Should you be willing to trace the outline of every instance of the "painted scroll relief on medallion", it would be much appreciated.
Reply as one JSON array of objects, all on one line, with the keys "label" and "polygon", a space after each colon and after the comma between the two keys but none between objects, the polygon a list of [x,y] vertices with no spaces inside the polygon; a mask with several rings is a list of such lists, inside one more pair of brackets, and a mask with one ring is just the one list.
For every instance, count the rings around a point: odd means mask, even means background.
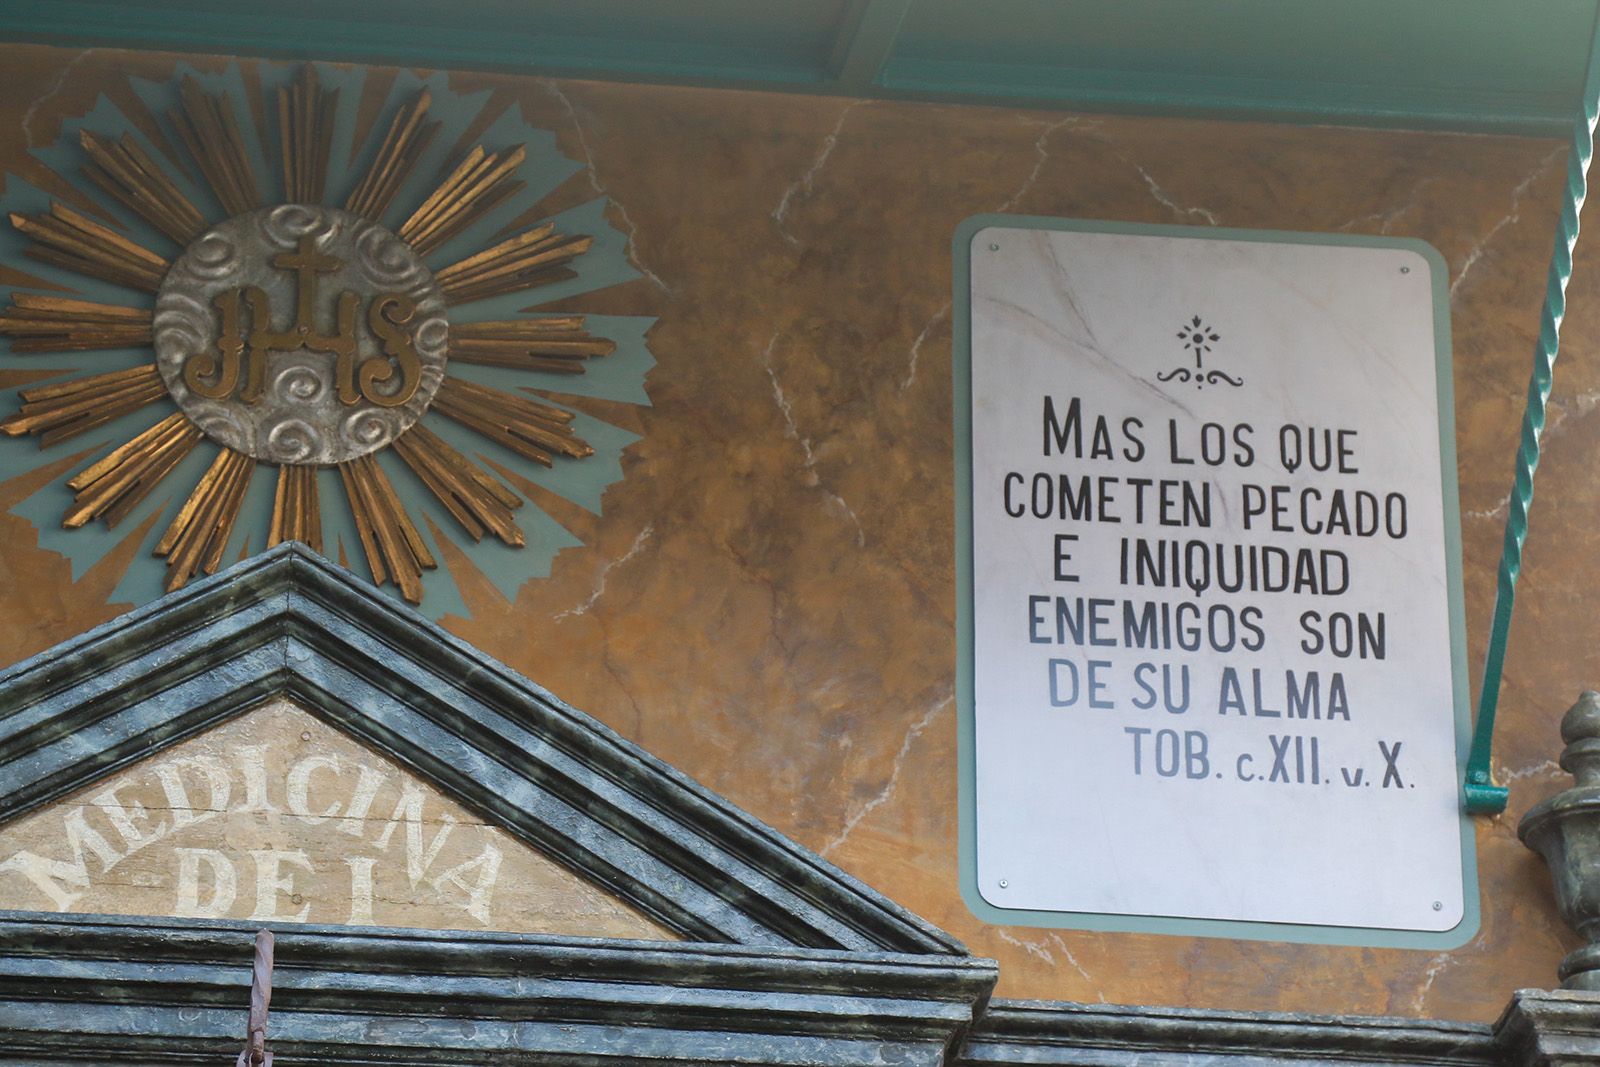
[{"label": "painted scroll relief on medallion", "polygon": [[473,813],[413,774],[285,700],[276,700],[0,828],[0,909],[466,930],[660,940],[679,939],[615,896],[589,883]]},{"label": "painted scroll relief on medallion", "polygon": [[[0,432],[83,449],[63,493],[41,493],[20,508],[81,570],[132,530],[149,548],[129,576],[143,575],[158,556],[168,591],[262,545],[298,539],[340,561],[363,561],[372,579],[418,604],[429,589],[431,613],[465,610],[438,564],[449,545],[508,593],[575,539],[536,506],[546,491],[598,512],[600,489],[620,475],[620,451],[633,437],[584,411],[585,396],[644,404],[645,320],[543,311],[562,299],[636,277],[600,200],[535,222],[538,203],[579,169],[511,106],[474,136],[490,95],[453,93],[445,77],[398,74],[370,130],[358,132],[367,72],[317,64],[291,69],[261,63],[247,81],[233,64],[219,74],[181,68],[172,83],[131,82],[132,91],[64,124],[59,144],[34,154],[80,195],[73,205],[13,178],[3,203],[15,232],[0,234],[0,262],[39,278],[52,293],[11,286],[0,329],[10,340],[9,368],[30,371]],[[154,583],[125,579],[121,592],[146,601]]]}]

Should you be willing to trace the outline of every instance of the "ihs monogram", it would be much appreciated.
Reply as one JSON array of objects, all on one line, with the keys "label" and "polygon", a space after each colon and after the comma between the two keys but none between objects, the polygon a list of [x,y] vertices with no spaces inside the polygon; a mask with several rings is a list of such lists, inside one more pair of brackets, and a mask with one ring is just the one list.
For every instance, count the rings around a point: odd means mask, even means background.
[{"label": "ihs monogram", "polygon": [[412,248],[385,227],[341,209],[289,203],[248,213],[214,226],[173,263],[158,289],[153,329],[157,367],[175,403],[207,435],[245,456],[275,465],[326,466],[351,462],[399,441],[444,388],[450,337],[441,287]]},{"label": "ihs monogram", "polygon": [[[379,293],[369,301],[365,317],[368,329],[384,351],[357,364],[356,320],[361,298],[349,289],[338,294],[335,315],[336,325],[332,333],[320,333],[314,321],[318,292],[318,275],[338,272],[344,265],[340,259],[318,252],[313,237],[302,236],[295,252],[272,255],[271,266],[297,274],[294,324],[282,333],[271,330],[272,307],[268,292],[256,285],[226,290],[213,297],[212,303],[220,315],[221,331],[215,346],[221,361],[204,351],[191,356],[183,365],[183,383],[197,395],[217,401],[234,395],[245,404],[259,404],[265,385],[269,353],[307,351],[334,357],[333,375],[338,403],[351,407],[363,399],[380,407],[397,407],[414,397],[421,383],[421,363],[406,327],[416,317],[416,302],[403,293]],[[247,336],[241,325],[241,301],[248,312],[250,328]],[[243,389],[239,389],[242,360],[245,366]]]}]

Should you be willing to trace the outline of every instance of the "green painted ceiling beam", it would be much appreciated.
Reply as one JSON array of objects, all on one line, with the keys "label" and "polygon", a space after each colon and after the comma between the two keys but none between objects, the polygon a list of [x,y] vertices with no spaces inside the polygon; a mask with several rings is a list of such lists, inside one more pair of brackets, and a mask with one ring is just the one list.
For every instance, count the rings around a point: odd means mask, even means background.
[{"label": "green painted ceiling beam", "polygon": [[835,61],[831,66],[835,80],[841,88],[851,89],[863,95],[871,95],[889,58],[912,0],[862,0],[858,16],[845,26],[835,39],[834,49]]},{"label": "green painted ceiling beam", "polygon": [[1067,110],[1115,111],[1552,135],[1564,131],[1582,79],[1584,43],[1598,0],[641,0],[272,0],[0,0],[0,39],[253,55],[266,55],[858,96],[929,99]]},{"label": "green painted ceiling beam", "polygon": [[1341,125],[1427,128],[1553,136],[1566,131],[1575,97],[1552,91],[1516,93],[1500,90],[1356,84],[1314,84],[1299,80],[1113,71],[1087,71],[936,60],[897,60],[884,70],[880,89],[889,95],[933,99],[965,98],[968,102],[1078,110],[1300,122]]}]

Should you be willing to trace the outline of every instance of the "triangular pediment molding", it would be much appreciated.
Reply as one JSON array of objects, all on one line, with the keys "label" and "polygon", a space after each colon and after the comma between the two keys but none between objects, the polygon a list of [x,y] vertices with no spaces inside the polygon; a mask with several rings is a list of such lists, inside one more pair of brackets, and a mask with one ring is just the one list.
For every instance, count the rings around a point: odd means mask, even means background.
[{"label": "triangular pediment molding", "polygon": [[0,910],[246,921],[267,926],[289,923],[538,934],[663,942],[679,937],[477,814],[395,762],[280,696],[0,826]]},{"label": "triangular pediment molding", "polygon": [[9,821],[280,696],[417,774],[494,823],[689,941],[732,945],[842,950],[869,953],[966,955],[955,941],[534,684],[298,544],[287,543],[0,673],[0,823]]}]

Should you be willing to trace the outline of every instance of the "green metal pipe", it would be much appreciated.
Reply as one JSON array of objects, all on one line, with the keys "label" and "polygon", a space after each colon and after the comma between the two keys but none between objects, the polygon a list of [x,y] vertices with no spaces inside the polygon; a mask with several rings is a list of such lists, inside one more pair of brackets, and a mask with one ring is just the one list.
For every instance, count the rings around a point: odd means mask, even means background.
[{"label": "green metal pipe", "polygon": [[1475,814],[1499,814],[1507,806],[1508,790],[1492,781],[1491,747],[1506,650],[1534,486],[1553,375],[1579,227],[1600,104],[1600,13],[1597,9],[1582,94],[1581,111],[1575,123],[1568,163],[1568,174],[1551,263],[1516,461],[1514,485],[1510,497],[1490,636],[1483,672],[1478,713],[1466,770],[1464,797],[1466,811]]}]

